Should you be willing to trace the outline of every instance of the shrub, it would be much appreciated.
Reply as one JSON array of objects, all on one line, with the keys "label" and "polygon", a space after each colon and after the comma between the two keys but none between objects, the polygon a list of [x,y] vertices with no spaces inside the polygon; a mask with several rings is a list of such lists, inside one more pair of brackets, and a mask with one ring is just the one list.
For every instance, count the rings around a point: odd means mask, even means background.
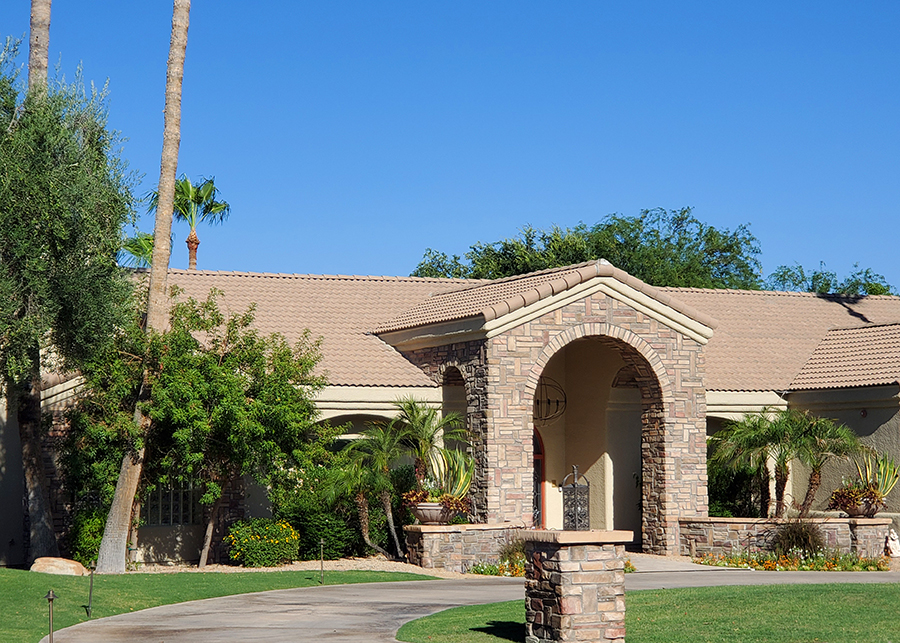
[{"label": "shrub", "polygon": [[[320,546],[325,559],[334,560],[355,554],[360,549],[358,530],[344,517],[334,512],[306,514],[298,526],[299,538],[299,546],[298,557],[303,560],[313,560],[320,558]],[[324,540],[324,545],[319,544]]]},{"label": "shrub", "polygon": [[246,521],[240,521],[232,525],[224,541],[230,548],[229,557],[247,567],[269,567],[291,562],[297,558],[299,539],[299,535],[287,522],[264,518],[256,518]]},{"label": "shrub", "polygon": [[825,540],[821,530],[815,523],[799,520],[784,523],[778,528],[772,542],[772,549],[778,555],[800,552],[807,556],[811,556],[823,552],[825,545]]},{"label": "shrub", "polygon": [[107,516],[107,512],[97,508],[92,508],[77,512],[74,517],[70,537],[71,557],[87,567],[97,559]]}]

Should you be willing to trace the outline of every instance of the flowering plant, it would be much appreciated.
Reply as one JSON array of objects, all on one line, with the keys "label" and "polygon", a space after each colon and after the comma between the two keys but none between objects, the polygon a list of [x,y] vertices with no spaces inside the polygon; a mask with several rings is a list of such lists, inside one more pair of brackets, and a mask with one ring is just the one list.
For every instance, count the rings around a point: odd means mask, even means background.
[{"label": "flowering plant", "polygon": [[291,562],[297,558],[299,545],[299,533],[284,520],[277,521],[265,518],[258,518],[237,522],[230,527],[228,535],[224,538],[224,542],[229,548],[229,557],[247,567],[269,567]]}]

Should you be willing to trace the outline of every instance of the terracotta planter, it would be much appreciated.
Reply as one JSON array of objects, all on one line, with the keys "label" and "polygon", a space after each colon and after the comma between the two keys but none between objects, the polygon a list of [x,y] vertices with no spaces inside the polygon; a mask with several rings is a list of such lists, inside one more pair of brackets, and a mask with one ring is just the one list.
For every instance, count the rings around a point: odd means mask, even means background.
[{"label": "terracotta planter", "polygon": [[420,524],[427,525],[435,525],[448,524],[451,517],[449,512],[439,502],[421,502],[411,507],[411,511],[418,520]]}]

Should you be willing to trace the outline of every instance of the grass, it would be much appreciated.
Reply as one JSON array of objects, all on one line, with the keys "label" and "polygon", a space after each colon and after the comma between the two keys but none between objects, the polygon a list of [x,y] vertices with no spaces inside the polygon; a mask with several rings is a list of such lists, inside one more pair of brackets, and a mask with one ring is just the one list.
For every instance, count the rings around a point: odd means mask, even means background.
[{"label": "grass", "polygon": [[[279,589],[318,586],[319,571],[291,571],[283,572],[133,574],[94,577],[93,619],[162,605],[214,597]],[[4,617],[0,622],[0,641],[18,641],[24,643],[36,643],[48,633],[48,605],[44,597],[51,588],[57,596],[54,605],[54,631],[88,620],[83,606],[88,604],[89,577],[71,577],[0,568],[0,603],[4,608]],[[431,579],[426,576],[406,573],[331,571],[325,573],[325,585],[356,583]]]},{"label": "grass", "polygon": [[[626,627],[628,643],[714,643],[738,641],[744,643],[879,642],[900,641],[900,621],[897,617],[897,606],[900,601],[900,587],[894,584],[829,584],[699,588],[633,591],[627,593]],[[413,643],[494,643],[524,641],[524,609],[523,600],[479,606],[456,608],[408,623],[399,630],[398,640]]]}]

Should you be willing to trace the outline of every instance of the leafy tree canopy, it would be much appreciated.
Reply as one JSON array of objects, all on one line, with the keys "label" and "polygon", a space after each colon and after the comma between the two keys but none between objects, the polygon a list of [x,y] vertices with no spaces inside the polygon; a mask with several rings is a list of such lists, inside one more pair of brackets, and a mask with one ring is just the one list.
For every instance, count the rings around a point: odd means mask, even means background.
[{"label": "leafy tree canopy", "polygon": [[48,339],[66,367],[75,368],[112,336],[113,329],[123,316],[128,286],[114,259],[123,239],[123,226],[134,218],[131,180],[119,155],[117,136],[107,129],[105,91],[86,90],[80,76],[71,84],[52,82],[46,92],[41,89],[26,95],[13,67],[16,53],[15,43],[8,42],[0,54],[0,375],[8,382],[20,381],[37,369],[35,346],[46,346]]},{"label": "leafy tree canopy", "polygon": [[765,285],[766,289],[801,292],[812,292],[822,294],[836,293],[848,295],[892,295],[896,293],[885,277],[867,268],[862,270],[857,263],[850,275],[841,280],[836,273],[827,269],[823,261],[818,269],[808,271],[798,264],[791,266],[780,266],[767,278]]},{"label": "leafy tree canopy", "polygon": [[759,243],[746,226],[740,226],[733,231],[721,230],[703,223],[694,217],[690,207],[678,210],[646,209],[633,218],[612,214],[590,228],[582,223],[572,228],[553,227],[547,232],[527,225],[518,237],[491,243],[476,243],[466,255],[465,260],[429,249],[413,275],[428,277],[498,278],[598,259],[603,259],[648,283],[659,286],[686,286],[710,288],[760,288]]},{"label": "leafy tree canopy", "polygon": [[632,218],[613,213],[590,228],[583,222],[572,228],[553,227],[543,231],[526,225],[518,236],[491,243],[475,243],[463,258],[428,248],[412,276],[429,277],[494,279],[603,258],[639,279],[656,286],[750,289],[769,289],[855,295],[894,294],[894,290],[882,275],[855,265],[852,273],[843,280],[820,264],[820,270],[806,271],[800,265],[778,267],[766,280],[762,278],[759,241],[744,224],[734,230],[718,229],[701,222],[693,216],[691,208],[669,210],[659,209],[645,210]]},{"label": "leafy tree canopy", "polygon": [[[316,424],[317,412],[312,398],[325,381],[313,372],[320,358],[319,344],[306,334],[292,347],[282,335],[263,336],[253,329],[254,309],[226,317],[219,309],[217,299],[221,294],[213,290],[204,302],[190,298],[173,304],[168,331],[147,336],[141,327],[142,316],[133,312],[132,323],[121,329],[114,345],[85,365],[86,387],[77,407],[70,414],[72,428],[63,461],[79,509],[108,508],[112,502],[120,460],[126,452],[146,448],[145,486],[188,481],[203,488],[202,503],[215,504],[227,483],[247,473],[266,485],[300,468],[319,465],[337,432],[329,427]],[[152,423],[146,434],[133,423],[134,404],[142,404]],[[138,403],[138,393],[145,367],[151,390],[149,401]],[[133,311],[141,310],[142,296],[135,294]]]}]

